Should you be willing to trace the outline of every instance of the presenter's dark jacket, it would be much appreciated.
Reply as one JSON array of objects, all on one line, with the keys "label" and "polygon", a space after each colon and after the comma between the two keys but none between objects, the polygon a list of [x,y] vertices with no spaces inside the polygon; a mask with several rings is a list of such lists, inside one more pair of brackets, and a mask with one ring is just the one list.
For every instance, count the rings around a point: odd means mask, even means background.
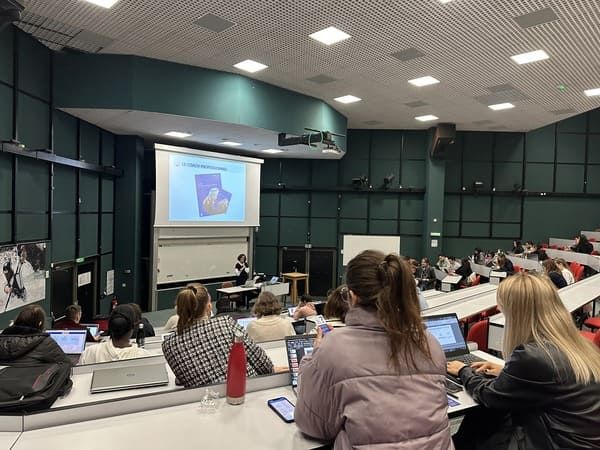
[{"label": "presenter's dark jacket", "polygon": [[238,261],[235,265],[236,272],[240,274],[236,276],[236,286],[240,286],[245,284],[249,277],[248,271],[248,267],[249,267],[247,263],[243,263],[243,264]]},{"label": "presenter's dark jacket", "polygon": [[[600,383],[584,385],[577,383],[566,357],[553,346],[548,348],[552,358],[537,344],[530,343],[516,347],[498,378],[490,379],[475,373],[470,367],[462,368],[459,375],[467,391],[475,400],[486,408],[507,411],[512,419],[512,429],[513,439],[521,441],[524,446],[511,448],[525,448],[529,450],[570,449],[600,449]],[[486,450],[493,450],[498,447],[485,446]],[[598,357],[597,353],[588,357]]]},{"label": "presenter's dark jacket", "polygon": [[19,326],[13,326],[4,330],[0,336],[0,366],[3,362],[24,365],[40,363],[64,363],[73,364],[69,358],[49,335],[34,328]]},{"label": "presenter's dark jacket", "polygon": [[178,383],[188,387],[195,387],[224,381],[226,377],[229,352],[233,342],[235,333],[239,332],[243,335],[247,361],[247,376],[255,376],[273,373],[273,364],[265,351],[250,339],[245,330],[229,316],[220,316],[210,319],[199,320],[180,334],[176,334],[166,338],[162,345],[164,356],[176,377]]}]

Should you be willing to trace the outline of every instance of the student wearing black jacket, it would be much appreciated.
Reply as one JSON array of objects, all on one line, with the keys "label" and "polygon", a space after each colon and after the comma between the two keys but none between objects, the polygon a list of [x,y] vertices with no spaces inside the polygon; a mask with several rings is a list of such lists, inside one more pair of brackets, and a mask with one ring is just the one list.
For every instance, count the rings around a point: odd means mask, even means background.
[{"label": "student wearing black jacket", "polygon": [[591,244],[585,235],[581,234],[575,238],[575,245],[570,248],[575,252],[587,254],[591,254],[594,250],[592,242]]},{"label": "student wearing black jacket", "polygon": [[557,289],[560,289],[567,286],[568,284],[566,280],[562,274],[559,268],[553,259],[548,259],[544,261],[543,260],[542,265],[545,273],[550,279]]},{"label": "student wearing black jacket", "polygon": [[498,257],[497,262],[497,270],[501,272],[506,272],[508,276],[514,273],[514,268],[513,264],[504,254],[500,254]]},{"label": "student wearing black jacket", "polygon": [[524,272],[509,278],[499,285],[497,292],[498,305],[505,315],[506,323],[503,346],[507,361],[504,367],[491,363],[475,363],[469,367],[457,361],[448,362],[448,373],[459,376],[468,393],[481,405],[477,410],[469,410],[453,439],[457,450],[474,449],[496,450],[503,449],[551,450],[600,448],[600,350],[581,336],[554,287],[546,278]]}]

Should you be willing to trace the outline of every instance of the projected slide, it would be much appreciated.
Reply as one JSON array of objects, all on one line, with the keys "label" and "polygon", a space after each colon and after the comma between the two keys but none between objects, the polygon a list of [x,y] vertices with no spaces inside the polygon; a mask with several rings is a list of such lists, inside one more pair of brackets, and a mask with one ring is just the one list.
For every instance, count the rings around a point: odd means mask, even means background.
[{"label": "projected slide", "polygon": [[244,222],[245,218],[246,184],[246,165],[241,162],[174,153],[169,155],[169,221],[238,222]]}]

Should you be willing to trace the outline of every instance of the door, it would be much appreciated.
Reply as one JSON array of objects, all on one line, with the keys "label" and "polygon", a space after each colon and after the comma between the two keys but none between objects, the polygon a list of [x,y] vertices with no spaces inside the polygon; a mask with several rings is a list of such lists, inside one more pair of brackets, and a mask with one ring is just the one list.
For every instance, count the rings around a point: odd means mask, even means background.
[{"label": "door", "polygon": [[50,310],[56,319],[62,317],[67,306],[73,304],[74,298],[74,268],[73,263],[57,264],[52,268],[51,285],[51,301]]},{"label": "door", "polygon": [[96,314],[96,294],[97,292],[96,259],[89,259],[77,265],[77,298],[79,306],[82,308],[82,317],[81,322],[86,323],[90,322]]},{"label": "door", "polygon": [[317,249],[313,248],[309,250],[309,258],[310,292],[311,296],[326,296],[328,291],[335,287],[335,259],[336,251],[332,249]]}]

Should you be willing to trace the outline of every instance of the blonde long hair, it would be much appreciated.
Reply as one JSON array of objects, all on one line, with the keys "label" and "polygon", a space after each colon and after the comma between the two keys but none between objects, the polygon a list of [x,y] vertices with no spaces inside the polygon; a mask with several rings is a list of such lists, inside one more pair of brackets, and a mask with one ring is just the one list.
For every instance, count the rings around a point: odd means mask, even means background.
[{"label": "blonde long hair", "polygon": [[600,349],[580,335],[570,314],[559,297],[558,292],[547,277],[525,273],[510,276],[498,287],[497,294],[498,304],[506,317],[506,324],[503,347],[506,360],[518,345],[529,343],[535,343],[545,350],[557,368],[556,362],[552,357],[548,344],[552,345],[567,358],[578,383],[587,384],[600,381]]}]

